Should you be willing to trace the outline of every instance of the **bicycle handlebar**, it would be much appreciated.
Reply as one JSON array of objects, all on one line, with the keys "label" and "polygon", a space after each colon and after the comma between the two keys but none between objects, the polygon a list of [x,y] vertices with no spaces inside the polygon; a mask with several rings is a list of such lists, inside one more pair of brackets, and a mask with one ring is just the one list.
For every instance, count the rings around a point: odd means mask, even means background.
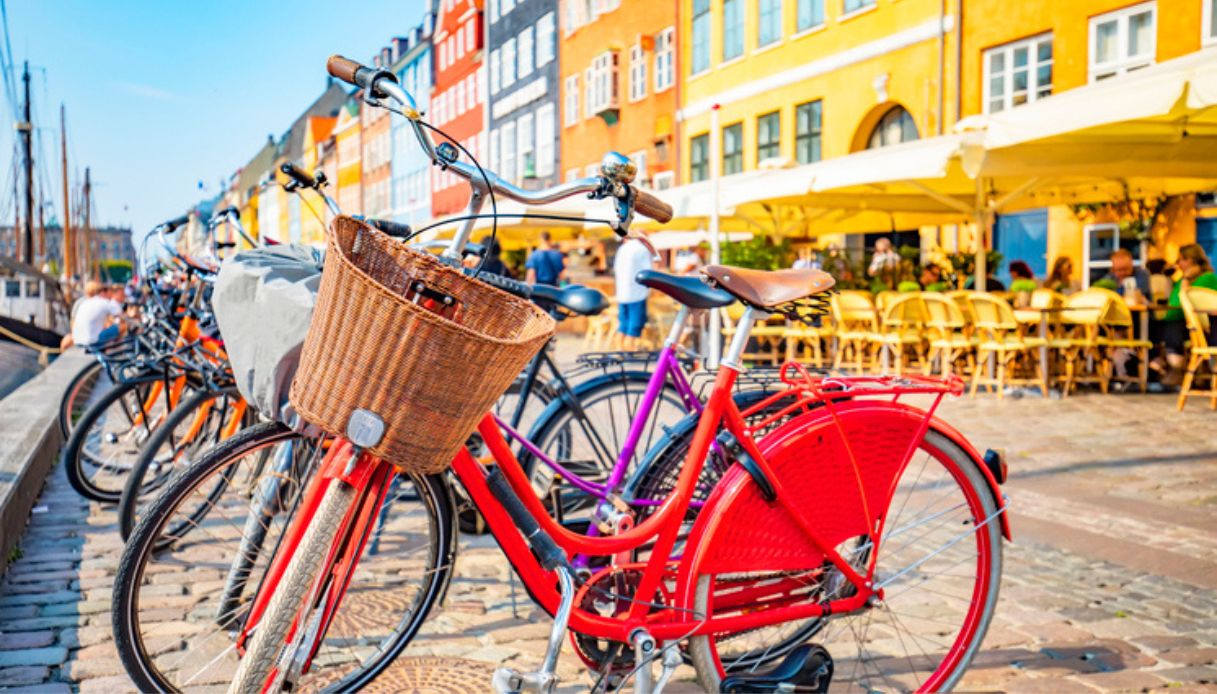
[{"label": "bicycle handlebar", "polygon": [[297,168],[290,162],[286,162],[281,165],[280,169],[283,173],[291,178],[299,185],[307,188],[314,189],[318,188],[318,183],[313,176]]}]

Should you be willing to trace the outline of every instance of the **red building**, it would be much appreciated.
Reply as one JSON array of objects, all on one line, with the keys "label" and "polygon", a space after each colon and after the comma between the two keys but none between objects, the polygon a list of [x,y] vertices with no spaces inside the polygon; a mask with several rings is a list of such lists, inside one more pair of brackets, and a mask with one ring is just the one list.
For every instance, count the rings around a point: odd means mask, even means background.
[{"label": "red building", "polygon": [[[434,70],[434,87],[431,100],[431,122],[466,148],[481,162],[485,151],[484,113],[483,22],[482,2],[478,0],[441,0],[433,42]],[[462,210],[469,200],[469,185],[462,179],[433,167],[432,172],[432,213],[438,217]]]}]

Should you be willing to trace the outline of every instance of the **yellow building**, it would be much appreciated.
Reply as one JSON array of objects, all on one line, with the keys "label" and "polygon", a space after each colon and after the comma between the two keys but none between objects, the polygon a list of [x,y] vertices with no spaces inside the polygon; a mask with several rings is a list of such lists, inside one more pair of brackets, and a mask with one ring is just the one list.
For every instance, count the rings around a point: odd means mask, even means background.
[{"label": "yellow building", "polygon": [[[963,116],[1001,111],[1101,80],[1119,79],[1121,75],[1217,44],[1217,24],[1214,0],[1026,0],[1017,4],[992,0],[964,0],[963,53],[959,110]],[[1152,232],[1153,243],[1143,245],[1119,223],[1129,207],[1079,212],[1060,206],[998,217],[992,245],[1009,260],[1024,259],[1041,276],[1059,256],[1071,258],[1075,279],[1084,284],[1107,275],[1109,249],[1119,244],[1145,260],[1159,256],[1172,263],[1181,245],[1200,241],[1212,256],[1217,250],[1217,222],[1208,208],[1197,208],[1195,196],[1181,196],[1168,201]]]},{"label": "yellow building", "polygon": [[[680,181],[686,183],[756,169],[805,164],[865,149],[950,132],[961,117],[1004,109],[1199,50],[1217,42],[1214,0],[1026,0],[1017,3],[979,0],[679,0],[679,101]],[[1117,239],[1117,213],[1108,210],[1080,213],[1063,206],[999,216],[994,231],[994,245],[1008,260],[1025,259],[1041,277],[1058,254],[1072,258],[1078,281],[1105,274],[1107,246],[1114,243],[1142,250],[1135,240]],[[1217,225],[1198,218],[1190,196],[1170,201],[1144,257],[1173,256],[1179,245],[1199,238],[1217,252]],[[843,240],[853,253],[861,252],[879,235],[897,235],[897,243],[952,246],[960,235],[935,229],[899,230],[884,228],[869,236],[853,235]],[[821,236],[811,221],[796,235]]]},{"label": "yellow building", "polygon": [[[304,134],[302,155],[300,164],[305,172],[312,176],[320,167],[321,151],[331,137],[337,119],[333,117],[314,116],[308,118]],[[301,191],[303,207],[300,216],[300,241],[306,244],[325,245],[325,227],[329,220],[330,213],[320,195],[313,191]]]},{"label": "yellow building", "polygon": [[362,214],[362,188],[361,184],[362,172],[362,132],[360,114],[360,102],[352,97],[340,109],[334,129],[337,178],[334,195],[342,212],[347,215]]}]

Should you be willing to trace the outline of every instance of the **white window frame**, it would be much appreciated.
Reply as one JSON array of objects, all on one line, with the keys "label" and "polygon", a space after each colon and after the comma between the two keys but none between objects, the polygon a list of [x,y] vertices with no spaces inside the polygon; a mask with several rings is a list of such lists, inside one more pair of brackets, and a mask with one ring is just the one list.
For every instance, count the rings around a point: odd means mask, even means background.
[{"label": "white window frame", "polygon": [[644,187],[649,188],[650,184],[647,169],[647,151],[644,149],[633,152],[629,156],[630,160],[635,164],[636,170],[635,181],[637,185]]},{"label": "white window frame", "polygon": [[589,69],[590,76],[586,99],[591,116],[603,111],[617,108],[619,104],[618,81],[618,67],[619,59],[617,51],[606,51],[593,58],[592,65]]},{"label": "white window frame", "polygon": [[785,0],[776,0],[777,4],[778,23],[777,24],[777,35],[770,41],[763,43],[761,41],[761,4],[768,0],[757,0],[757,9],[756,44],[758,49],[768,47],[779,43],[784,39],[785,19]]},{"label": "white window frame", "polygon": [[569,127],[575,125],[579,119],[579,74],[574,74],[565,77],[564,108],[564,126]]},{"label": "white window frame", "polygon": [[[1083,225],[1083,255],[1081,285],[1083,289],[1089,289],[1090,283],[1091,269],[1097,269],[1110,271],[1111,265],[1110,258],[1101,260],[1092,260],[1090,256],[1091,248],[1091,236],[1096,232],[1112,232],[1115,237],[1115,249],[1121,248],[1120,242],[1121,232],[1119,225],[1114,223],[1099,223]],[[1145,262],[1146,244],[1140,243],[1137,250],[1133,252],[1133,261],[1134,267],[1143,267]]]},{"label": "white window frame", "polygon": [[675,172],[671,171],[665,171],[663,172],[658,172],[653,176],[652,183],[652,188],[657,191],[667,190],[673,188],[675,184]]},{"label": "white window frame", "polygon": [[655,41],[654,59],[655,63],[654,88],[655,93],[660,93],[672,87],[674,80],[675,27],[669,27],[656,34]]},{"label": "white window frame", "polygon": [[491,24],[497,22],[499,18],[499,0],[488,0],[489,20]]},{"label": "white window frame", "polygon": [[[1088,59],[1088,80],[1093,83],[1102,78],[1118,77],[1132,70],[1152,65],[1156,61],[1158,11],[1156,0],[1145,2],[1093,17],[1089,20]],[[1151,12],[1151,28],[1149,46],[1145,53],[1134,56],[1128,56],[1128,38],[1129,18],[1147,11]],[[1112,21],[1116,22],[1117,57],[1115,61],[1103,64],[1095,64],[1095,53],[1097,49],[1097,27]]]},{"label": "white window frame", "polygon": [[1202,0],[1202,11],[1201,42],[1203,46],[1217,45],[1217,12],[1215,12],[1217,3],[1213,0]]},{"label": "white window frame", "polygon": [[506,176],[510,180],[515,181],[517,173],[516,140],[516,125],[514,121],[502,125],[501,132],[500,145],[501,149],[500,170],[501,175]]},{"label": "white window frame", "polygon": [[554,103],[546,103],[537,109],[535,113],[536,121],[536,177],[541,178],[552,176],[556,168],[556,109]]},{"label": "white window frame", "polygon": [[517,119],[517,141],[516,154],[518,170],[517,180],[523,180],[528,176],[527,165],[529,155],[531,155],[532,163],[532,178],[537,178],[535,131],[535,122],[533,113],[525,113]]},{"label": "white window frame", "polygon": [[503,91],[509,88],[516,82],[517,57],[516,59],[516,37],[511,37],[502,45],[501,63],[501,83]]},{"label": "white window frame", "polygon": [[501,57],[499,49],[493,49],[490,54],[489,66],[490,74],[490,94],[497,94],[500,90],[500,61]]},{"label": "white window frame", "polygon": [[584,69],[583,80],[583,93],[582,97],[583,107],[583,115],[584,119],[592,117],[595,113],[592,109],[593,72],[591,67]]},{"label": "white window frame", "polygon": [[555,39],[556,35],[555,22],[555,13],[551,11],[540,18],[536,26],[536,67],[539,68],[554,60],[555,56]]},{"label": "white window frame", "polygon": [[[719,58],[721,63],[726,63],[741,58],[747,50],[747,9],[745,5],[745,0],[720,0],[720,25]],[[727,54],[728,49],[727,42],[728,36],[727,11],[726,2],[734,2],[739,9],[739,22],[737,27],[739,39],[738,52],[731,55]],[[733,27],[733,31],[737,28]]]},{"label": "white window frame", "polygon": [[629,102],[635,102],[644,99],[647,95],[647,59],[646,52],[640,42],[630,47],[629,82]]},{"label": "white window frame", "polygon": [[[1013,76],[1014,72],[1014,54],[1017,49],[1024,48],[1028,50],[1028,61],[1025,67],[1028,73],[1027,90],[1025,103],[1033,102],[1040,98],[1051,95],[1052,82],[1047,85],[1049,92],[1041,97],[1039,93],[1045,85],[1038,84],[1038,69],[1046,65],[1053,67],[1053,78],[1055,78],[1055,48],[1052,31],[985,50],[982,54],[983,85],[982,108],[984,113],[990,113],[1009,109],[1021,104],[1014,104]],[[1002,105],[997,111],[992,110],[993,95],[991,89],[992,75],[991,68],[992,56],[1002,54],[1004,67],[1002,73],[1003,84]],[[1053,47],[1053,57],[1044,63],[1039,60],[1039,46],[1046,41]]]},{"label": "white window frame", "polygon": [[580,171],[578,167],[574,167],[566,170],[564,177],[565,182],[571,182],[576,180],[580,178]]},{"label": "white window frame", "polygon": [[534,28],[531,26],[527,26],[519,33],[517,41],[518,68],[517,72],[518,78],[522,80],[533,73],[534,67]]}]

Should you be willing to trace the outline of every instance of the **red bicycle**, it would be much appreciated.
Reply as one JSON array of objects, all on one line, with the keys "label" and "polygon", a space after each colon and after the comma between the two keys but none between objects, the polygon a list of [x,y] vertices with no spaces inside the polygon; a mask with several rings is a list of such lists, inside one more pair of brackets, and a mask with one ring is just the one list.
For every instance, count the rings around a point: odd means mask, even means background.
[{"label": "red bicycle", "polygon": [[[832,284],[831,277],[813,270],[761,271],[710,265],[705,278],[746,305],[673,490],[661,507],[636,525],[614,515],[628,512],[607,502],[598,510],[602,531],[597,537],[573,531],[551,518],[491,415],[476,427],[493,466],[461,450],[450,466],[536,602],[555,618],[547,652],[538,671],[524,673],[500,667],[493,682],[499,691],[552,691],[556,660],[568,627],[582,655],[589,640],[606,645],[602,671],[618,668],[618,684],[633,677],[637,691],[658,691],[686,658],[708,691],[823,691],[830,681],[875,689],[944,690],[956,685],[980,646],[996,606],[1002,563],[1002,535],[1009,536],[1003,496],[1004,463],[997,454],[982,455],[934,413],[944,396],[962,392],[959,379],[814,377],[795,363],[782,367],[785,389],[742,413],[730,397],[753,322],[772,313],[803,315]],[[372,428],[349,427],[348,437],[331,446],[283,536],[235,642],[242,656],[230,691],[251,692],[298,688],[349,586],[397,472],[393,465],[366,452],[384,436]],[[366,98],[407,116],[427,153],[475,186],[470,214],[449,251],[458,254],[487,191],[526,203],[543,203],[616,189],[617,231],[625,236],[635,210],[661,220],[672,214],[660,201],[632,188],[616,154],[608,156],[601,175],[541,191],[522,191],[433,147],[410,97],[391,74],[334,57],[329,72],[365,90]],[[689,527],[685,522],[710,447],[719,446],[734,461]],[[413,608],[420,623],[443,592],[433,591]],[[576,555],[595,557],[592,568],[575,570],[569,560]],[[745,417],[764,410],[773,413],[750,426]],[[753,435],[780,421],[780,426],[760,439]],[[425,479],[428,486],[449,484],[440,477]],[[653,662],[663,665],[659,678],[652,679]]]}]

